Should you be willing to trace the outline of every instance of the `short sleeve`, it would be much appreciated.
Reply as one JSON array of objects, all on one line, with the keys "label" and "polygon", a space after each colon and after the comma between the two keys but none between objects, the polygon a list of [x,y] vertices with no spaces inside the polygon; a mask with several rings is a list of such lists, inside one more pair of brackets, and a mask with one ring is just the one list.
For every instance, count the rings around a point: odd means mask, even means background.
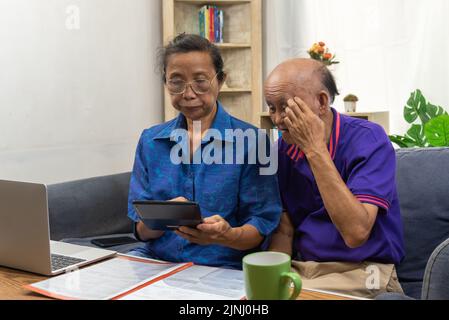
[{"label": "short sleeve", "polygon": [[362,203],[367,203],[379,207],[383,212],[388,213],[396,191],[396,183],[395,179],[396,165],[396,158],[394,149],[383,129],[375,127],[359,137],[351,152],[352,156],[347,166],[349,174],[347,185],[355,197]]},{"label": "short sleeve", "polygon": [[148,169],[146,165],[144,149],[144,134],[142,134],[139,140],[138,145],[136,150],[135,159],[131,175],[129,192],[128,199],[128,217],[135,222],[139,222],[139,217],[135,211],[132,202],[135,200],[150,200],[148,192],[149,188]]}]

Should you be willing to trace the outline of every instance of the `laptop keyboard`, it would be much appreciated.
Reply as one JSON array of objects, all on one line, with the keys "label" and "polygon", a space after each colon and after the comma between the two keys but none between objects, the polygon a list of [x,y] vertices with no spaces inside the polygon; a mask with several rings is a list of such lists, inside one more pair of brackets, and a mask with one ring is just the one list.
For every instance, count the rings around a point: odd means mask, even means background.
[{"label": "laptop keyboard", "polygon": [[51,259],[52,271],[53,271],[65,268],[69,266],[74,265],[78,263],[86,261],[87,260],[72,257],[55,254],[51,254]]}]

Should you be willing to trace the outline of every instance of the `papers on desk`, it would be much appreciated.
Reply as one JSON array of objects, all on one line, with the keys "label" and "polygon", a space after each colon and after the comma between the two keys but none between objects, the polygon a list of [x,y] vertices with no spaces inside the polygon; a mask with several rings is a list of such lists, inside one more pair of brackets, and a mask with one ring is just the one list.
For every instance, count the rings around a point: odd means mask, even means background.
[{"label": "papers on desk", "polygon": [[55,277],[27,286],[27,289],[53,298],[67,300],[76,299],[89,300],[182,300],[236,300],[244,298],[244,283],[242,271],[192,265],[192,263],[169,263],[121,255],[101,263]]},{"label": "papers on desk", "polygon": [[158,300],[166,299],[175,300],[181,299],[184,300],[226,300],[241,299],[245,296],[244,289],[243,275],[242,271],[222,269],[202,266],[192,266],[161,280],[123,297],[123,299],[132,300],[147,300],[145,299]]}]

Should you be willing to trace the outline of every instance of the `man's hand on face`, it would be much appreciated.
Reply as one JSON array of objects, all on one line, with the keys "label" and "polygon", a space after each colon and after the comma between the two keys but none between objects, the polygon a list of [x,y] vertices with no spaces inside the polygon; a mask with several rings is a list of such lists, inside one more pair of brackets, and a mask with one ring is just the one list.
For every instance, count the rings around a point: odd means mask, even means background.
[{"label": "man's hand on face", "polygon": [[298,97],[294,97],[296,98],[288,100],[288,107],[285,109],[286,115],[284,122],[288,129],[293,143],[299,146],[302,151],[303,151],[307,157],[311,152],[318,152],[327,151],[325,132],[325,123],[315,114],[314,114],[308,105]]}]

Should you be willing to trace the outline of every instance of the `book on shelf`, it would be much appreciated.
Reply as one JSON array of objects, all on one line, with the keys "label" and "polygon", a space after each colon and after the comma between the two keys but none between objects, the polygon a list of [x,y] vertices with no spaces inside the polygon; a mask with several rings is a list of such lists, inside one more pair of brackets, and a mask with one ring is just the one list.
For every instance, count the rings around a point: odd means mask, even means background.
[{"label": "book on shelf", "polygon": [[214,43],[223,43],[223,37],[224,15],[223,10],[219,10],[217,6],[205,5],[200,9],[199,14],[199,34],[203,37]]},{"label": "book on shelf", "polygon": [[205,12],[204,7],[200,9],[199,14],[199,28],[200,36],[204,38],[206,37],[205,33],[206,21],[205,16]]},{"label": "book on shelf", "polygon": [[235,270],[195,265],[191,263],[171,263],[119,254],[112,259],[84,268],[29,285],[24,287],[29,290],[52,298],[64,300],[240,300],[245,298],[243,272],[239,270]]}]

